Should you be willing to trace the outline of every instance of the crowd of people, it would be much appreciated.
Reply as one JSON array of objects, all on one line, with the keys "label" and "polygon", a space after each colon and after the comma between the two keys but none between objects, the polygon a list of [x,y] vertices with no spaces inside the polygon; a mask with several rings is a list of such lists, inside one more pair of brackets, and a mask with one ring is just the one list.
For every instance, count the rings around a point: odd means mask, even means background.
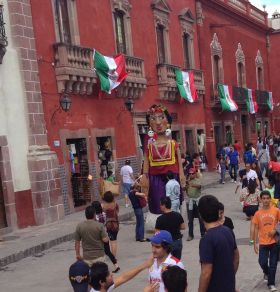
[{"label": "crowd of people", "polygon": [[[166,175],[165,196],[160,199],[160,214],[157,218],[154,228],[155,233],[151,238],[145,238],[145,229],[143,208],[147,205],[147,195],[141,186],[141,178],[135,178],[128,159],[121,171],[121,177],[126,206],[130,203],[134,211],[136,219],[135,232],[135,240],[139,242],[150,242],[152,256],[141,265],[116,277],[110,272],[105,255],[109,258],[114,266],[113,273],[117,273],[121,270],[117,260],[117,238],[119,230],[119,222],[118,217],[119,207],[111,191],[104,193],[102,203],[95,201],[85,211],[86,221],[82,222],[77,226],[75,234],[75,247],[77,262],[70,267],[69,276],[74,290],[78,292],[111,291],[130,280],[145,269],[149,269],[149,281],[143,287],[143,291],[148,292],[179,291],[187,291],[187,272],[181,260],[183,246],[182,237],[182,231],[188,229],[188,233],[187,241],[194,240],[194,219],[198,219],[200,236],[199,253],[201,268],[201,272],[199,280],[199,292],[223,291],[236,292],[235,277],[239,264],[239,253],[234,234],[234,225],[231,219],[224,215],[224,205],[213,196],[209,195],[202,196],[202,176],[207,164],[206,156],[196,153],[191,157],[187,155],[182,155],[183,170],[186,177],[186,186],[183,190],[172,171],[168,171]],[[249,243],[259,255],[259,263],[270,291],[277,291],[275,284],[275,276],[279,250],[276,236],[280,233],[278,223],[280,219],[279,201],[280,197],[280,164],[276,161],[280,153],[278,148],[269,139],[259,139],[255,147],[249,142],[243,151],[237,140],[233,145],[223,145],[217,154],[217,169],[220,173],[220,183],[225,184],[227,171],[232,182],[237,184],[235,193],[241,192],[239,198],[246,216],[246,220],[250,221],[250,239]],[[188,222],[188,228],[181,213],[181,207],[185,198]],[[83,256],[79,253],[82,244]],[[240,167],[244,162],[244,168]]]}]

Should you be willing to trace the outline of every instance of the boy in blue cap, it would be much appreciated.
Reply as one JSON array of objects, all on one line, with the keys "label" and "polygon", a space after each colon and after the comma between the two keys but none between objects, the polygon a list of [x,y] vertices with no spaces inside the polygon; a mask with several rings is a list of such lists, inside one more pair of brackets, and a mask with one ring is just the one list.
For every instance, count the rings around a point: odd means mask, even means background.
[{"label": "boy in blue cap", "polygon": [[166,270],[168,266],[178,266],[183,269],[185,269],[183,264],[180,260],[175,257],[171,255],[172,245],[173,241],[170,232],[165,230],[161,230],[157,232],[149,239],[152,245],[152,251],[154,259],[154,263],[149,270],[149,276],[150,284],[153,285],[156,283],[159,283],[159,292],[164,292],[164,285],[161,276],[162,272]]}]

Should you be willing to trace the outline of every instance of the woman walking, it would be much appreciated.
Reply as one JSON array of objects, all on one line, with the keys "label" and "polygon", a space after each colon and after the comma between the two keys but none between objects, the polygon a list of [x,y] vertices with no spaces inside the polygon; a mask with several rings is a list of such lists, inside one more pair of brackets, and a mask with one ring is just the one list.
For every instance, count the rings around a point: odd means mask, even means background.
[{"label": "woman walking", "polygon": [[258,159],[260,167],[261,174],[263,175],[263,171],[265,170],[265,174],[267,178],[268,176],[268,168],[269,156],[268,152],[266,148],[266,144],[264,143],[263,142],[262,148],[258,153]]},{"label": "woman walking", "polygon": [[103,199],[103,203],[102,208],[106,215],[106,222],[105,224],[109,238],[110,241],[112,254],[116,257],[117,249],[117,237],[119,230],[119,222],[118,218],[119,208],[118,204],[116,203],[114,199],[114,195],[109,191],[108,191],[104,193]]},{"label": "woman walking", "polygon": [[[106,213],[104,212],[103,211],[101,204],[99,201],[93,201],[92,203],[92,207],[94,207],[96,216],[96,220],[100,223],[104,224],[105,226],[106,218]],[[110,249],[110,245],[109,242],[105,242],[107,243],[104,243],[104,248],[105,254],[109,257],[111,261],[114,265],[116,269],[113,271],[111,272],[113,273],[117,273],[120,269],[120,268],[115,257],[112,253]]]}]

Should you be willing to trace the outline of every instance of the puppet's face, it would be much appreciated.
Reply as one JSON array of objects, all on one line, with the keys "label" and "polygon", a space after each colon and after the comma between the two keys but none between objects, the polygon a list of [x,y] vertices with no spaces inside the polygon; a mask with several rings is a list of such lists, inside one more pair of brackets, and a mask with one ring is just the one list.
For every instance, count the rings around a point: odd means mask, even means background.
[{"label": "puppet's face", "polygon": [[149,130],[148,133],[149,138],[153,138],[154,136],[154,131],[153,130]]},{"label": "puppet's face", "polygon": [[163,112],[161,113],[154,113],[150,115],[150,126],[155,133],[160,134],[164,134],[167,128],[168,122],[168,121],[165,114]]}]

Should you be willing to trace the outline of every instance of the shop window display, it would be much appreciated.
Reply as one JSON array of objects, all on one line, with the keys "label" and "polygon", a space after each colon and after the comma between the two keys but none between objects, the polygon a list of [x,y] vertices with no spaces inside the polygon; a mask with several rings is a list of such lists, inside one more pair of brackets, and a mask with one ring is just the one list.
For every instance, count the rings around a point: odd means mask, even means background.
[{"label": "shop window display", "polygon": [[89,169],[86,138],[80,138],[78,139],[67,139],[66,142],[68,147],[69,153],[69,158],[71,166],[71,183],[74,207],[82,206],[91,201],[91,196],[90,185],[88,179]]}]

